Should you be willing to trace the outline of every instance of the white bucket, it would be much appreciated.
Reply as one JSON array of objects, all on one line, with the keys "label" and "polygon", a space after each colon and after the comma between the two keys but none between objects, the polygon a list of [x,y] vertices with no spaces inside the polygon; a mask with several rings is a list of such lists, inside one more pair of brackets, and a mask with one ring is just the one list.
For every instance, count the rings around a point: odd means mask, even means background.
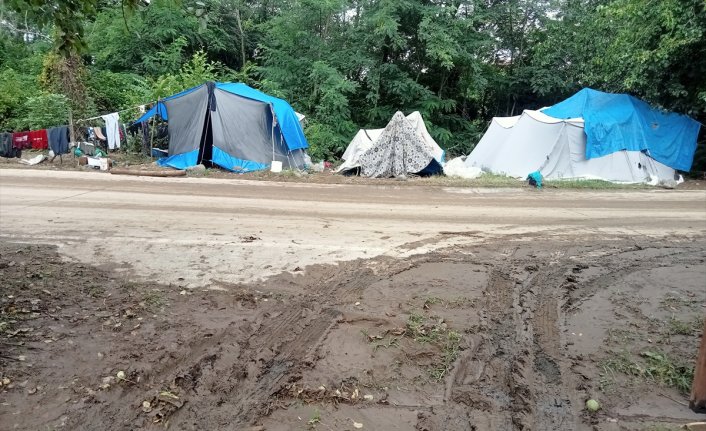
[{"label": "white bucket", "polygon": [[283,166],[281,161],[272,161],[271,168],[271,172],[275,173],[279,173],[282,172],[282,168]]}]

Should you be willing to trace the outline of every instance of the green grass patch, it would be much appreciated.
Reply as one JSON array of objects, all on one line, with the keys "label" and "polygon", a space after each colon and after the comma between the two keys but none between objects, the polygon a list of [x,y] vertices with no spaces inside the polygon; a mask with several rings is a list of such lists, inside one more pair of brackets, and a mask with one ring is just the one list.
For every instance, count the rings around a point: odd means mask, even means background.
[{"label": "green grass patch", "polygon": [[640,339],[640,334],[636,331],[631,330],[616,328],[608,328],[607,333],[607,338],[606,343],[613,345],[619,345],[621,346],[627,343],[636,341]]},{"label": "green grass patch", "polygon": [[157,289],[153,289],[143,295],[143,301],[144,307],[148,309],[155,310],[159,309],[165,306],[167,302],[164,293]]},{"label": "green grass patch", "polygon": [[703,322],[701,318],[697,317],[687,321],[682,321],[672,317],[668,322],[668,331],[670,335],[682,335],[686,336],[697,335],[699,334],[702,328]]},{"label": "green grass patch", "polygon": [[661,308],[669,310],[678,310],[682,308],[686,308],[690,309],[694,308],[698,308],[701,301],[695,298],[691,298],[671,292],[666,294],[663,298],[660,303]]},{"label": "green grass patch", "polygon": [[439,347],[441,351],[439,361],[428,369],[431,378],[440,382],[447,376],[459,354],[460,350],[461,335],[457,332],[449,329],[442,319],[436,320],[428,318],[413,312],[409,317],[406,326],[407,331],[406,334],[417,342],[433,344]]},{"label": "green grass patch", "polygon": [[441,362],[430,369],[430,374],[433,379],[437,381],[442,381],[448,374],[459,355],[461,336],[458,332],[454,331],[447,332],[442,351]]},{"label": "green grass patch", "polygon": [[126,153],[120,153],[120,157],[118,157],[118,161],[122,162],[126,165],[130,166],[135,165],[143,165],[150,164],[154,161],[151,157],[138,153],[124,152]]},{"label": "green grass patch", "polygon": [[426,310],[427,309],[428,309],[433,305],[438,304],[443,302],[441,298],[437,297],[428,297],[424,299],[424,300],[422,308]]},{"label": "green grass patch", "polygon": [[447,330],[446,325],[442,322],[431,322],[424,316],[413,312],[409,317],[406,326],[407,334],[416,341],[422,343],[434,343],[440,341],[443,335]]},{"label": "green grass patch", "polygon": [[459,177],[445,176],[442,175],[416,179],[416,181],[422,184],[427,183],[431,185],[439,185],[461,187],[497,187],[501,188],[516,187],[522,187],[526,185],[526,183],[511,177],[487,173],[483,173],[480,177],[473,179],[464,179]]},{"label": "green grass patch", "polygon": [[373,347],[374,350],[377,350],[381,348],[385,348],[386,349],[399,347],[399,339],[396,337],[391,337],[387,338],[383,338],[382,340],[373,342],[371,343]]},{"label": "green grass patch", "polygon": [[316,409],[310,418],[307,422],[309,429],[315,429],[318,424],[320,424],[321,420],[321,415],[319,411],[317,410]]},{"label": "green grass patch", "polygon": [[652,352],[647,351],[640,354],[647,360],[647,366],[644,371],[644,374],[659,383],[669,387],[673,387],[686,394],[690,391],[694,376],[694,368],[676,363],[664,353]]},{"label": "green grass patch", "polygon": [[643,189],[650,188],[650,186],[643,184],[629,184],[613,183],[608,181],[600,180],[587,179],[585,180],[554,180],[546,181],[542,184],[547,188],[566,189]]},{"label": "green grass patch", "polygon": [[666,387],[674,388],[685,394],[690,391],[694,375],[693,367],[678,363],[664,353],[648,351],[642,352],[639,360],[625,350],[601,362],[600,366],[602,370],[600,385],[602,391],[613,385],[617,373],[653,381]]},{"label": "green grass patch", "polygon": [[643,373],[643,369],[638,364],[634,362],[630,353],[626,351],[622,351],[614,356],[603,361],[600,365],[604,374],[614,375],[618,373],[633,376],[639,376]]},{"label": "green grass patch", "polygon": [[141,286],[139,283],[134,282],[126,280],[123,280],[119,285],[120,288],[127,291],[132,292],[138,291]]},{"label": "green grass patch", "polygon": [[84,293],[94,298],[98,298],[104,296],[105,292],[105,288],[101,285],[95,284],[91,284],[89,285],[84,287],[83,289]]},{"label": "green grass patch", "polygon": [[[404,328],[396,328],[377,335],[372,335],[365,330],[361,330],[361,333],[370,344],[374,350],[394,348],[400,348],[402,339],[412,340],[415,342],[434,346],[434,360],[432,365],[424,365],[432,379],[440,382],[448,375],[460,353],[462,336],[459,332],[450,329],[442,318],[428,317],[418,313],[411,313]],[[427,299],[424,303],[438,303],[442,300],[433,297]]]},{"label": "green grass patch", "polygon": [[[423,296],[422,309],[429,310],[434,305],[440,305],[445,308],[458,308],[471,307],[475,305],[475,301],[473,299],[465,297],[459,297],[448,299],[443,299],[438,297],[432,296],[424,297]],[[417,300],[417,297],[413,298]]]},{"label": "green grass patch", "polygon": [[0,335],[7,333],[12,331],[14,327],[13,323],[10,321],[0,321]]},{"label": "green grass patch", "polygon": [[[454,187],[507,188],[529,187],[527,182],[511,177],[489,173],[485,173],[479,177],[474,179],[464,179],[459,177],[437,176],[422,178],[417,178],[413,181],[419,184],[438,185]],[[623,184],[600,180],[585,180],[578,179],[574,180],[551,180],[542,182],[545,188],[560,189],[591,189],[595,190],[608,189],[646,189],[651,187],[645,184]]]}]

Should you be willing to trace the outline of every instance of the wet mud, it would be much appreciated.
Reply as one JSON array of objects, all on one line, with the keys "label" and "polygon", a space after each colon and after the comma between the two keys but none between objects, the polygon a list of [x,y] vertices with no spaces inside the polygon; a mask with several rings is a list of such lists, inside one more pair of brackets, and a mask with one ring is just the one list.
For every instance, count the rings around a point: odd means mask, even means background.
[{"label": "wet mud", "polygon": [[[473,246],[458,246],[402,259],[386,257],[304,267],[252,284],[217,282],[198,288],[131,280],[127,274],[62,258],[52,246],[4,243],[0,245],[0,379],[0,421],[3,429],[137,430],[141,429],[218,430],[611,430],[674,426],[700,418],[689,410],[682,380],[694,362],[706,307],[706,238],[641,239],[612,237],[578,241],[576,237],[524,237],[497,239]],[[602,403],[599,412],[589,414],[583,406],[590,397]]]}]

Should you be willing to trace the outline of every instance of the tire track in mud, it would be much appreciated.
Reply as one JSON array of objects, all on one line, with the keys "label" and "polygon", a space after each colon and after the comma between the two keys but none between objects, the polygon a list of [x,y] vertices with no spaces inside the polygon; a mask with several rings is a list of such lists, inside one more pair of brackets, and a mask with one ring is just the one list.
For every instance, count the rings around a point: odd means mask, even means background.
[{"label": "tire track in mud", "polygon": [[[582,410],[584,395],[582,378],[573,371],[573,361],[561,353],[567,347],[561,328],[565,325],[567,314],[576,309],[580,303],[620,280],[634,273],[663,266],[670,266],[676,256],[686,260],[694,254],[703,253],[697,250],[685,250],[681,250],[649,257],[636,263],[633,259],[621,260],[626,253],[637,252],[653,249],[657,251],[668,247],[632,247],[598,257],[589,257],[574,253],[572,256],[567,249],[560,252],[560,257],[529,279],[522,297],[529,307],[532,315],[528,321],[533,340],[530,352],[534,365],[531,370],[535,384],[533,414],[522,423],[516,423],[520,429],[574,430],[581,421],[577,417]],[[578,281],[582,289],[576,289],[577,279],[571,275],[579,274],[586,267],[585,263],[595,264],[597,262],[611,268],[609,272],[588,280]]]},{"label": "tire track in mud", "polygon": [[535,389],[531,422],[523,424],[519,429],[575,430],[575,418],[572,409],[572,396],[567,392],[567,388],[573,389],[576,385],[572,382],[573,376],[561,353],[563,342],[560,329],[564,321],[561,304],[564,299],[562,288],[564,284],[567,259],[561,259],[555,265],[551,265],[537,274],[530,280],[528,289],[524,293],[525,301],[533,307],[532,315],[528,322],[532,334],[531,357],[531,370]]},{"label": "tire track in mud", "polygon": [[[520,258],[514,259],[514,252],[509,254],[505,262],[492,268],[484,295],[485,299],[482,307],[480,331],[468,339],[469,347],[457,362],[447,390],[447,401],[452,404],[461,404],[469,408],[466,414],[472,429],[504,429],[527,430],[535,429],[558,430],[572,430],[575,418],[571,409],[573,401],[565,389],[575,387],[569,366],[565,365],[561,353],[562,341],[560,329],[564,318],[561,309],[564,293],[561,288],[569,262],[563,257],[523,278],[519,276],[528,262]],[[450,406],[444,425],[449,425],[454,415],[459,415],[459,409]]]},{"label": "tire track in mud", "polygon": [[269,310],[262,315],[263,323],[240,343],[245,354],[229,367],[223,365],[222,369],[236,368],[237,384],[227,393],[222,395],[224,414],[229,419],[221,424],[228,429],[241,429],[254,423],[257,418],[269,412],[272,407],[269,400],[286,384],[296,380],[303,367],[312,366],[316,359],[316,352],[325,336],[337,323],[342,315],[335,309],[318,307],[312,297],[283,306],[278,306],[276,310]]},{"label": "tire track in mud", "polygon": [[605,256],[600,257],[611,259],[609,272],[603,274],[582,284],[581,291],[575,291],[568,295],[563,307],[567,312],[579,309],[582,303],[599,291],[606,288],[617,281],[635,273],[671,264],[669,260],[678,256],[685,262],[698,261],[704,258],[704,253],[699,250],[683,250],[672,253],[665,254],[648,258],[636,263],[629,260],[625,262],[616,259],[622,255],[628,253],[652,249],[661,249],[666,247],[633,247]]},{"label": "tire track in mud", "polygon": [[[519,400],[515,396],[507,397],[509,393],[520,394],[513,390],[512,371],[510,364],[516,360],[516,353],[514,348],[515,320],[513,313],[513,296],[515,281],[508,277],[503,270],[493,269],[490,274],[486,288],[483,292],[484,299],[481,309],[480,324],[477,332],[466,338],[468,347],[456,362],[447,391],[447,405],[440,425],[436,429],[511,429],[514,414],[512,410]],[[514,251],[505,254],[513,255]]]},{"label": "tire track in mud", "polygon": [[[258,418],[269,413],[276,405],[276,394],[287,384],[299,380],[303,369],[313,366],[317,359],[317,352],[326,336],[342,319],[343,314],[331,305],[357,297],[368,284],[381,279],[362,263],[343,266],[338,272],[333,270],[324,276],[320,290],[311,292],[284,304],[280,304],[259,313],[251,319],[256,324],[246,323],[251,327],[246,336],[233,337],[233,325],[206,343],[197,343],[198,354],[191,353],[188,358],[178,361],[177,369],[185,370],[176,373],[176,378],[172,379],[173,373],[166,373],[161,380],[177,380],[184,375],[197,375],[185,389],[192,395],[202,396],[211,392],[198,378],[203,374],[199,372],[201,358],[210,358],[214,369],[218,370],[222,380],[232,380],[236,383],[225,388],[221,385],[217,404],[222,411],[217,414],[224,429],[240,429],[254,424]],[[237,344],[239,352],[237,358],[220,356],[220,345],[226,341]],[[179,421],[201,417],[203,413],[187,408],[176,412],[172,420]],[[210,412],[212,423],[214,412]],[[410,265],[402,265],[406,269]]]},{"label": "tire track in mud", "polygon": [[[255,352],[261,352],[263,348],[275,349],[279,352],[276,356],[265,363],[263,369],[256,377],[246,382],[239,387],[235,399],[230,402],[235,414],[236,422],[231,424],[241,426],[250,424],[261,414],[263,408],[269,409],[269,406],[265,407],[269,398],[281,389],[284,384],[298,371],[298,367],[311,365],[316,360],[313,356],[321,341],[336,323],[341,314],[334,309],[323,309],[321,313],[307,322],[302,330],[293,337],[287,336],[292,330],[283,324],[277,325],[277,331],[265,331],[264,337],[268,337],[271,341],[256,349]],[[292,323],[296,321],[297,314],[301,314],[300,310],[291,310],[283,321]],[[287,342],[279,344],[281,337],[288,338]]]}]

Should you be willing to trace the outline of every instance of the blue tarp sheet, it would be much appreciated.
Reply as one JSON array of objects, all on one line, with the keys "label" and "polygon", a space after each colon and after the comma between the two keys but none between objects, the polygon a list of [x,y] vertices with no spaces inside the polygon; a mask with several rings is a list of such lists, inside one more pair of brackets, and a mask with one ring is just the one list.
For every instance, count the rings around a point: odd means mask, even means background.
[{"label": "blue tarp sheet", "polygon": [[147,121],[151,118],[157,114],[163,119],[167,118],[166,108],[164,104],[160,101],[155,104],[152,108],[143,114],[140,118],[136,120],[136,123],[139,123]]},{"label": "blue tarp sheet", "polygon": [[[217,165],[225,169],[233,172],[242,173],[252,172],[269,168],[268,164],[263,164],[248,160],[239,159],[230,155],[217,147],[213,147],[212,162]],[[159,166],[168,167],[183,170],[197,165],[199,150],[189,152],[162,158],[156,161]]]},{"label": "blue tarp sheet", "polygon": [[626,94],[612,94],[585,88],[569,98],[541,112],[557,119],[583,118],[585,122],[585,132],[587,136],[586,159],[601,157],[621,150],[636,151],[645,151],[654,159],[674,169],[688,172],[692,165],[700,124],[687,116],[662,111],[650,107],[647,103]]},{"label": "blue tarp sheet", "polygon": [[183,170],[197,165],[199,149],[188,152],[174,155],[157,160],[157,164],[161,166],[173,168]]},{"label": "blue tarp sheet", "polygon": [[269,165],[247,160],[240,159],[231,155],[217,147],[213,146],[212,162],[227,170],[238,173],[244,173],[267,169]]}]

